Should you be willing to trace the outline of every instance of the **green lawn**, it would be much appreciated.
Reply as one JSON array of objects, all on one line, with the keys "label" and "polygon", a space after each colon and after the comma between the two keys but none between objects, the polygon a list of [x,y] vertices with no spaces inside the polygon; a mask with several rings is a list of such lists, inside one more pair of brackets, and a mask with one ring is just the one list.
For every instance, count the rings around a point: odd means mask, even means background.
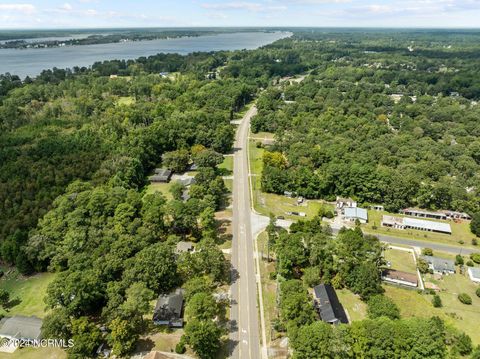
[{"label": "green lawn", "polygon": [[[7,313],[4,309],[1,309],[0,313],[4,315],[24,315],[28,316],[33,315],[40,317],[45,317],[45,304],[43,300],[45,295],[48,284],[55,278],[56,274],[46,273],[37,274],[29,277],[24,277],[16,273],[10,273],[0,280],[0,288],[5,289],[10,292],[10,297],[14,302],[14,304]],[[15,303],[15,298],[18,298],[19,302]]]},{"label": "green lawn", "polygon": [[367,307],[366,303],[362,301],[358,295],[356,295],[347,289],[342,289],[340,290],[336,290],[339,299],[344,308],[348,313],[349,317],[351,321],[356,321],[365,319],[367,315]]},{"label": "green lawn", "polygon": [[[272,326],[273,321],[277,318],[278,314],[276,299],[276,281],[269,278],[269,274],[275,271],[275,263],[273,262],[268,263],[266,260],[260,260],[260,267],[262,288],[266,333],[268,343],[276,339]],[[258,237],[258,251],[266,256],[267,250],[266,244],[267,238],[266,232],[262,232]]]},{"label": "green lawn", "polygon": [[116,105],[120,105],[131,106],[131,105],[135,104],[136,101],[135,98],[134,98],[130,96],[126,96],[124,97],[119,97],[117,101],[116,100]]},{"label": "green lawn", "polygon": [[[438,316],[443,319],[446,323],[468,334],[476,346],[480,344],[480,332],[478,329],[478,323],[480,323],[480,298],[476,297],[475,292],[476,287],[465,275],[455,274],[456,275],[445,276],[441,279],[436,281],[429,279],[428,280],[438,285],[441,289],[439,293],[443,306],[442,308],[434,308],[431,303],[432,295],[420,294],[416,291],[387,285],[384,286],[386,295],[390,298],[399,306],[402,317],[425,317]],[[464,305],[458,300],[457,295],[462,292],[466,292],[472,297],[473,305]]]},{"label": "green lawn", "polygon": [[[369,219],[369,223],[362,225],[367,233],[389,235],[411,239],[441,243],[459,246],[462,246],[461,241],[463,241],[463,246],[475,248],[471,245],[471,241],[474,237],[470,230],[468,221],[463,221],[457,224],[453,221],[436,221],[441,222],[450,223],[452,230],[452,235],[437,233],[415,230],[403,230],[383,227],[381,226],[382,216],[387,215],[402,217],[405,217],[400,214],[394,214],[382,211],[368,210]],[[374,226],[378,228],[373,229]]]},{"label": "green lawn", "polygon": [[233,169],[234,157],[232,156],[224,156],[224,161],[217,167],[222,170],[222,174],[225,176],[229,176],[233,174]]},{"label": "green lawn", "polygon": [[401,250],[388,248],[384,252],[384,256],[385,260],[391,262],[391,269],[392,269],[409,273],[416,273],[416,267],[412,252],[405,251]]},{"label": "green lawn", "polygon": [[160,192],[161,193],[169,200],[173,199],[173,197],[169,190],[171,187],[173,183],[173,181],[168,182],[170,183],[159,183],[153,182],[149,184],[146,188],[146,190],[145,194],[151,194],[156,192]]},{"label": "green lawn", "polygon": [[48,348],[26,348],[18,349],[12,353],[0,353],[0,359],[63,359],[67,357],[67,355],[65,351],[59,348],[46,347]]}]

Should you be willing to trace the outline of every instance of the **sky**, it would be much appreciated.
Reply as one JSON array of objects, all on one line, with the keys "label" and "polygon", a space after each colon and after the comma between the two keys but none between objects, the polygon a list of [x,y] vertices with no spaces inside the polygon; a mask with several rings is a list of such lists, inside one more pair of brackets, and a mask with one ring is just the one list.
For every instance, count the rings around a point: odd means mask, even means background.
[{"label": "sky", "polygon": [[26,0],[19,2],[0,0],[0,29],[18,29],[35,28],[50,29],[54,28],[169,27],[257,26],[262,27],[270,26],[361,27],[463,27],[480,28],[480,0],[360,0],[178,0],[70,0],[66,1],[48,0]]}]

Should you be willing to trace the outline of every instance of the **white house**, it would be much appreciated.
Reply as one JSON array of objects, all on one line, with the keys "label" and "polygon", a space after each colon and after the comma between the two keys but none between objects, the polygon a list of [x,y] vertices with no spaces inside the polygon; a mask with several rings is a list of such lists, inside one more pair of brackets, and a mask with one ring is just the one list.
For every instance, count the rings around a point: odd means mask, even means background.
[{"label": "white house", "polygon": [[468,273],[470,280],[476,283],[480,283],[480,268],[469,267],[468,269]]}]

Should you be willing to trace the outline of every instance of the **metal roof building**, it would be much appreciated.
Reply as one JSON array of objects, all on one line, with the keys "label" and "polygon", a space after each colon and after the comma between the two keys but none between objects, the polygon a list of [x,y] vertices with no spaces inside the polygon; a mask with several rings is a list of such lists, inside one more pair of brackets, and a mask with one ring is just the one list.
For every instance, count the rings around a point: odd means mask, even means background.
[{"label": "metal roof building", "polygon": [[411,229],[427,231],[450,234],[452,233],[450,224],[441,222],[436,222],[432,221],[406,217],[396,217],[392,216],[384,215],[382,219],[382,226],[391,227],[399,229]]},{"label": "metal roof building", "polygon": [[341,323],[348,324],[348,319],[346,315],[345,311],[336,294],[335,290],[332,286],[325,284],[320,284],[313,288],[314,289],[315,299],[316,308],[319,314],[322,321],[332,324],[337,324]]},{"label": "metal roof building", "polygon": [[345,219],[354,221],[354,220],[358,219],[360,222],[365,223],[368,221],[368,213],[366,209],[358,207],[348,207],[344,209],[344,215]]},{"label": "metal roof building", "polygon": [[473,282],[480,283],[480,268],[469,267],[468,269],[468,273],[469,277]]},{"label": "metal roof building", "polygon": [[173,292],[169,294],[160,295],[157,301],[156,306],[154,311],[153,320],[155,324],[160,325],[166,325],[170,327],[183,327],[183,302],[184,304],[183,289],[178,289]]}]

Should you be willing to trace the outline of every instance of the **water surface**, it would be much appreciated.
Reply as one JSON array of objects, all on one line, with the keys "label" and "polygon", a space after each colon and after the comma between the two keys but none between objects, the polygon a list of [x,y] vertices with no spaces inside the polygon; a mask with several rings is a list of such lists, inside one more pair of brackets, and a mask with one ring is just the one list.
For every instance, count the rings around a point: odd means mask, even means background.
[{"label": "water surface", "polygon": [[229,33],[203,36],[130,42],[90,45],[72,46],[38,49],[0,49],[0,73],[10,72],[23,78],[28,75],[32,77],[38,75],[42,70],[55,67],[60,68],[72,68],[76,66],[91,66],[94,62],[115,59],[135,59],[142,56],[150,56],[159,53],[178,53],[183,55],[193,52],[208,51],[254,49],[263,46],[285,37],[292,36],[287,32],[243,32],[241,33]]}]

